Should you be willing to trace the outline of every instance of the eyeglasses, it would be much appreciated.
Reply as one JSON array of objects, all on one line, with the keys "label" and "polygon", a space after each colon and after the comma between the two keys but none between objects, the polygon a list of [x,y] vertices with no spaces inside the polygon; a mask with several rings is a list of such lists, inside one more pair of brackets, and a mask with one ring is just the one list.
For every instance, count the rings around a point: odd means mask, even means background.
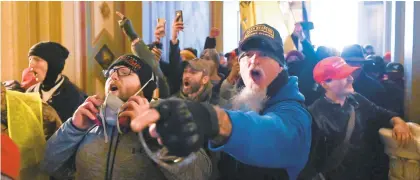
[{"label": "eyeglasses", "polygon": [[103,73],[105,77],[106,78],[107,78],[115,72],[117,72],[117,73],[119,77],[123,76],[127,76],[131,74],[133,71],[133,70],[127,67],[116,67],[118,68],[113,68],[109,70],[104,70]]}]

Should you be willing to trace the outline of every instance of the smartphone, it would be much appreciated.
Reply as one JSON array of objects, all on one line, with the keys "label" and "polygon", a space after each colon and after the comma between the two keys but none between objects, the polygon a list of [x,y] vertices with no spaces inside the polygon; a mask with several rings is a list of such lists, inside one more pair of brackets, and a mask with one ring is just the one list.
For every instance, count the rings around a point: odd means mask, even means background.
[{"label": "smartphone", "polygon": [[177,10],[175,15],[176,19],[177,17],[176,22],[183,22],[183,17],[182,10]]},{"label": "smartphone", "polygon": [[166,26],[165,28],[166,22],[166,20],[162,18],[158,18],[157,23],[163,25],[163,30],[164,31],[160,32],[159,37],[161,38],[165,36],[165,34],[166,28],[165,30]]}]

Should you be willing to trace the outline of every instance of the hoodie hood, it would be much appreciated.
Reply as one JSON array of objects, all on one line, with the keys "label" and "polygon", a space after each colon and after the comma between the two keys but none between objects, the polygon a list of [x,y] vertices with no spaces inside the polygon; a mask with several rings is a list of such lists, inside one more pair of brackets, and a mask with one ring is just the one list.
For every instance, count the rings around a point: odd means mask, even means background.
[{"label": "hoodie hood", "polygon": [[266,107],[268,107],[272,106],[272,105],[282,101],[287,101],[289,100],[301,102],[303,103],[305,100],[304,96],[300,92],[298,86],[298,78],[295,76],[289,76],[287,84],[280,88],[276,94],[277,95],[272,96],[267,102]]}]

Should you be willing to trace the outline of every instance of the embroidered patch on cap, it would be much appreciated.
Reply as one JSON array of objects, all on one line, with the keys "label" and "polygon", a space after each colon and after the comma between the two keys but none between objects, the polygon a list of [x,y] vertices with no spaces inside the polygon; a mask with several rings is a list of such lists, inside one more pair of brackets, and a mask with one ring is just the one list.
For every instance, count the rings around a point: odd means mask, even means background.
[{"label": "embroidered patch on cap", "polygon": [[121,60],[124,61],[131,66],[134,70],[138,70],[141,69],[141,66],[133,57],[129,56],[124,56],[119,58],[123,59]]},{"label": "embroidered patch on cap", "polygon": [[274,33],[273,29],[265,25],[256,25],[246,30],[244,34],[244,40],[252,36],[259,35],[261,35],[269,37],[273,39],[274,39]]}]

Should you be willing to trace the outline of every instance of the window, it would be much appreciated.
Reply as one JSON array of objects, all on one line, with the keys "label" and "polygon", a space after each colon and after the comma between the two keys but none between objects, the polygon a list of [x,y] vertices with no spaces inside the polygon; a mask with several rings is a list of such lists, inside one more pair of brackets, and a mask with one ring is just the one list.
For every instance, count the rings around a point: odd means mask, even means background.
[{"label": "window", "polygon": [[223,4],[223,52],[226,53],[231,51],[238,47],[238,42],[239,44],[241,34],[240,33],[240,21],[239,2],[237,1],[224,1]]},{"label": "window", "polygon": [[326,46],[330,47],[335,48],[340,51],[342,50],[344,46],[353,44],[358,43],[358,12],[359,10],[358,5],[359,1],[318,1],[311,3],[311,15],[310,20],[314,22],[314,30],[311,31],[311,40],[314,45],[319,46]]}]

